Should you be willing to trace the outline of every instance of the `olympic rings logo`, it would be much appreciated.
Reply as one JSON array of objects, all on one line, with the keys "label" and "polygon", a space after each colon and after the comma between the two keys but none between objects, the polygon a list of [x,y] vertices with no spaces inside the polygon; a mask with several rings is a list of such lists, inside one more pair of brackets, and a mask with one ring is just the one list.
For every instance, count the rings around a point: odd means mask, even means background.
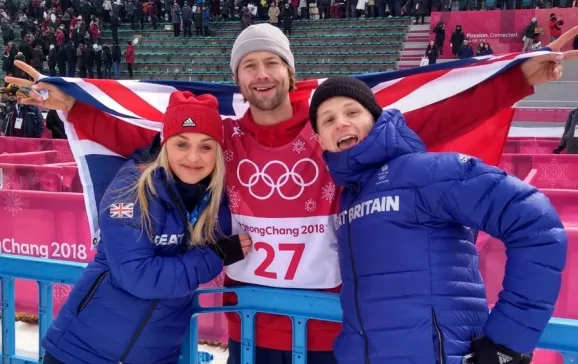
[{"label": "olympic rings logo", "polygon": [[[277,191],[281,198],[288,200],[294,200],[301,196],[305,189],[316,181],[319,175],[319,169],[316,163],[311,158],[303,158],[295,163],[291,169],[283,162],[277,160],[269,161],[260,171],[257,164],[250,160],[244,159],[239,162],[237,170],[237,176],[238,180],[242,186],[247,187],[251,195],[255,198],[261,200],[265,200],[269,198]],[[296,172],[297,167],[303,163],[309,163],[315,168],[315,175],[310,181],[306,182],[302,176]],[[298,193],[293,196],[287,196],[281,191],[281,187],[285,186],[289,182],[289,178],[300,188]],[[260,180],[271,189],[266,195],[261,196],[256,194],[252,189]],[[286,171],[280,175],[276,180],[266,173],[269,167],[275,165],[279,165]],[[240,175],[241,168],[243,164],[247,164],[251,165],[254,172],[248,179],[248,181],[243,181]]]}]

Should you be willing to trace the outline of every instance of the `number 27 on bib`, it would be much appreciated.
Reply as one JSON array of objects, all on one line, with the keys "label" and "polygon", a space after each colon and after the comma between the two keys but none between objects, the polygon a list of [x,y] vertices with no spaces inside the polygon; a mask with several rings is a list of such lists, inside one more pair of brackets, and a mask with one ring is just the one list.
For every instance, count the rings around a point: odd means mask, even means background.
[{"label": "number 27 on bib", "polygon": [[287,236],[260,236],[256,234],[251,234],[253,245],[251,252],[244,260],[226,268],[227,275],[237,281],[274,287],[289,288],[313,288],[317,289],[332,288],[338,286],[341,282],[339,271],[337,250],[334,243],[333,234],[323,234],[320,230],[315,239],[311,235],[306,239],[298,239],[304,236],[291,237]]}]

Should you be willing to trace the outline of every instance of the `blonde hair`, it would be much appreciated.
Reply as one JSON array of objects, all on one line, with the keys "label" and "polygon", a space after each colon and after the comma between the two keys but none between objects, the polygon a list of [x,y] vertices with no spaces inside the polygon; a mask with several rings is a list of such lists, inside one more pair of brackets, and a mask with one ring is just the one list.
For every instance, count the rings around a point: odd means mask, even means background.
[{"label": "blonde hair", "polygon": [[[190,240],[186,245],[195,246],[204,245],[206,242],[211,243],[216,243],[217,239],[215,232],[219,228],[217,218],[225,183],[226,168],[224,163],[223,154],[221,146],[217,143],[217,155],[215,167],[211,175],[212,178],[207,191],[210,195],[210,199],[205,209],[201,212],[199,217],[194,226],[187,221]],[[143,229],[152,241],[154,236],[151,217],[149,199],[157,196],[157,192],[153,184],[153,174],[156,169],[161,168],[165,169],[170,178],[174,178],[173,174],[169,166],[166,144],[162,146],[159,154],[155,160],[147,164],[144,164],[142,173],[136,182],[134,189],[136,190],[136,202],[139,206],[141,211],[141,220]]]}]

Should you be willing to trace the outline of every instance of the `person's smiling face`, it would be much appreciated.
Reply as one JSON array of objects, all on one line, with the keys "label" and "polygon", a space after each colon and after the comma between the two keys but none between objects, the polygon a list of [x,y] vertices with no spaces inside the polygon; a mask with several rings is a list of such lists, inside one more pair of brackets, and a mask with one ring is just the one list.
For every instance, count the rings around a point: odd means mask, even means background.
[{"label": "person's smiling face", "polygon": [[317,112],[317,128],[320,144],[323,149],[332,152],[339,152],[350,148],[356,145],[366,137],[372,129],[375,122],[373,115],[364,107],[360,103],[353,99],[339,96],[328,99],[319,106]]},{"label": "person's smiling face", "polygon": [[172,172],[183,182],[189,184],[194,184],[199,182],[212,173],[215,167],[217,155],[217,141],[209,136],[199,133],[182,133],[169,138],[166,143],[169,166]]}]

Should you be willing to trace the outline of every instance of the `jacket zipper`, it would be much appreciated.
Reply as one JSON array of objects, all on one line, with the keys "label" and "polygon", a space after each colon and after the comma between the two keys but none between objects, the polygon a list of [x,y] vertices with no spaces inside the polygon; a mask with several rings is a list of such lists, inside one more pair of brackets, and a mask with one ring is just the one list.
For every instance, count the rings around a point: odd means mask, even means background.
[{"label": "jacket zipper", "polygon": [[[118,363],[122,364],[126,358],[130,353],[134,345],[137,341],[157,306],[160,300],[157,299],[152,301],[145,315],[136,330],[124,351]],[[81,313],[87,306],[94,296],[98,288],[106,277],[110,271],[104,271],[96,279],[88,293],[85,297],[81,302],[77,310],[77,315]]]},{"label": "jacket zipper", "polygon": [[[154,312],[160,301],[159,299],[154,299],[151,303],[145,315],[137,328],[130,341],[118,362],[118,364],[123,364],[126,359],[130,353]],[[186,210],[183,204],[178,195],[166,180],[165,185],[170,196],[174,203],[175,202],[183,220],[185,223],[185,227],[188,222]],[[186,243],[182,245],[183,249],[186,249],[188,237],[188,230],[186,227],[183,242]]]},{"label": "jacket zipper", "polygon": [[91,289],[88,292],[80,303],[77,309],[77,315],[78,315],[85,309],[88,304],[92,299],[101,283],[105,279],[109,272],[105,271],[101,273],[100,274],[92,285]]},{"label": "jacket zipper", "polygon": [[[350,251],[350,261],[352,269],[353,276],[354,294],[354,298],[356,314],[360,327],[362,337],[363,335],[364,347],[364,360],[365,364],[370,364],[371,362],[369,356],[369,344],[365,329],[363,323],[359,305],[358,288],[358,280],[355,262],[353,255],[353,248],[351,240],[351,228],[350,221],[348,216],[346,216],[347,221],[348,237],[348,244]],[[356,183],[355,191],[351,188],[354,199],[350,204],[347,210],[348,212],[351,207],[355,202],[358,196],[360,187]]]},{"label": "jacket zipper", "polygon": [[436,332],[438,344],[438,353],[439,357],[437,358],[439,364],[445,364],[445,357],[444,346],[443,341],[444,343],[443,333],[439,326],[437,319],[437,317],[433,308],[432,309],[432,320],[434,329]]},{"label": "jacket zipper", "polygon": [[[128,344],[120,358],[117,364],[123,364],[126,359],[132,350],[153,314],[160,301],[159,299],[155,299],[150,304],[143,318],[140,322],[135,332],[132,336]],[[93,285],[89,293],[81,303],[78,310],[78,314],[83,310],[94,295],[96,291],[108,273],[108,271],[104,271],[97,279]],[[166,186],[169,193],[176,204],[183,220],[187,223],[186,212],[182,203],[178,198],[178,195],[167,182]],[[185,229],[185,243],[188,238],[188,229]]]},{"label": "jacket zipper", "polygon": [[[153,314],[161,299],[154,299],[151,303],[148,309],[128,344],[120,358],[117,364],[123,364],[142,333]],[[165,186],[171,198],[176,205],[186,227],[188,222],[186,210],[178,194],[165,179]],[[188,228],[185,228],[183,243],[180,248],[184,251],[187,247],[186,243],[189,237]]]},{"label": "jacket zipper", "polygon": [[160,301],[159,299],[156,299],[151,302],[144,316],[132,337],[131,338],[121,357],[118,362],[118,364],[123,364],[126,359],[132,350],[138,339],[142,333],[157,306]]}]

